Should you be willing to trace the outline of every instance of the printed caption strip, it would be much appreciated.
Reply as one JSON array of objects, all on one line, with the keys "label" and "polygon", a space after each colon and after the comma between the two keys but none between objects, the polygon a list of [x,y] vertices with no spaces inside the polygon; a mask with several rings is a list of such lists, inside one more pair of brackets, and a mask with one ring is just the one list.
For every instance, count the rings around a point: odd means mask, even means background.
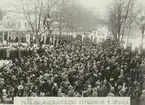
[{"label": "printed caption strip", "polygon": [[130,98],[128,97],[71,97],[73,98],[67,97],[59,97],[61,98],[57,97],[15,97],[14,100],[14,105],[130,105]]}]

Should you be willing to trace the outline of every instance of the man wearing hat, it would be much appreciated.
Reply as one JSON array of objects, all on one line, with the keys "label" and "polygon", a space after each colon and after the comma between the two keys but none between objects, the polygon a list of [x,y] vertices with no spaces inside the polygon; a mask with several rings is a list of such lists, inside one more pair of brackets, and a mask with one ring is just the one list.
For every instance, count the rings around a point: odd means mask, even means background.
[{"label": "man wearing hat", "polygon": [[139,100],[140,100],[140,101],[139,105],[145,105],[145,89],[144,91],[143,89],[142,94]]},{"label": "man wearing hat", "polygon": [[57,98],[58,94],[58,88],[57,83],[54,83],[53,88],[52,86],[52,91],[51,92],[52,96],[56,96]]},{"label": "man wearing hat", "polygon": [[69,86],[68,97],[74,97],[75,95],[75,93],[73,87],[71,85]]}]

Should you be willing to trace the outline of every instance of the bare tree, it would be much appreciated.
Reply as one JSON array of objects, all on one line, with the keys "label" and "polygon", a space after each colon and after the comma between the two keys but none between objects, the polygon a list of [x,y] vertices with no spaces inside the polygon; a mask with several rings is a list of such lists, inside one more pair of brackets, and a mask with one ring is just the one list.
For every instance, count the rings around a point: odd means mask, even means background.
[{"label": "bare tree", "polygon": [[[62,30],[72,32],[72,31],[76,32],[79,31],[90,30],[96,27],[97,21],[97,15],[95,14],[91,11],[85,8],[81,5],[80,4],[75,2],[72,0],[57,0],[57,2],[54,0],[55,1],[50,1],[52,2],[47,4],[52,4],[48,7],[46,11],[49,11],[45,14],[44,25],[47,29],[48,29],[50,34],[55,30],[59,31],[60,35],[61,35]],[[53,24],[56,23],[55,25]]]},{"label": "bare tree", "polygon": [[130,19],[132,15],[133,11],[134,4],[134,0],[114,0],[111,7],[110,6],[108,13],[109,11],[107,22],[108,27],[112,33],[114,38],[115,39],[119,42],[123,41],[124,35],[125,32],[132,23],[132,21],[134,20]]},{"label": "bare tree", "polygon": [[3,18],[6,14],[6,12],[4,10],[0,8],[0,25],[4,25],[3,22],[4,24],[3,19]]},{"label": "bare tree", "polygon": [[42,25],[42,21],[43,7],[43,0],[20,0],[19,2],[20,4],[16,6],[16,8],[19,12],[23,14],[29,25],[31,29],[31,33],[29,33],[33,35],[30,37],[35,37],[37,44],[39,44],[39,38],[42,33],[46,32],[46,30],[41,30]]},{"label": "bare tree", "polygon": [[1,22],[4,14],[4,11],[0,8],[0,20]]},{"label": "bare tree", "polygon": [[83,7],[81,4],[73,2],[71,3],[67,3],[67,6],[65,6],[64,11],[64,21],[63,21],[65,25],[64,26],[68,29],[66,30],[77,32],[83,31],[84,33],[84,31],[95,30],[95,29],[98,24],[97,24],[99,20],[98,17],[99,19],[99,17],[96,12],[97,11],[92,11],[92,9],[90,9]]},{"label": "bare tree", "polygon": [[35,35],[35,38],[38,44],[39,44],[39,40],[42,34],[46,32],[48,32],[48,34],[52,34],[52,33],[57,27],[52,25],[56,23],[56,19],[55,14],[57,10],[57,0],[20,0],[20,5],[18,6],[17,4],[17,8],[25,17],[25,18],[29,24],[30,27],[32,31],[31,31],[34,38]]},{"label": "bare tree", "polygon": [[66,26],[68,17],[67,15],[67,10],[69,6],[68,7],[69,0],[59,0],[59,5],[56,12],[56,20],[58,24],[59,35],[60,34],[61,35],[63,30],[66,30],[63,28],[65,28],[65,24]]},{"label": "bare tree", "polygon": [[140,46],[142,50],[142,48],[144,43],[142,42],[144,42],[144,38],[145,26],[145,10],[143,6],[141,5],[140,4],[138,8],[139,8],[137,11],[136,18],[135,16],[135,21],[141,32],[141,46]]},{"label": "bare tree", "polygon": [[20,4],[18,8],[22,14],[24,14],[25,17],[32,31],[33,36],[35,35],[38,44],[40,35],[46,32],[50,35],[56,30],[61,34],[62,30],[69,31],[69,32],[74,31],[90,30],[93,28],[91,27],[96,27],[96,18],[97,16],[92,12],[86,9],[79,4],[75,3],[74,0],[21,0]]},{"label": "bare tree", "polygon": [[58,1],[56,0],[43,0],[45,1],[44,4],[43,12],[44,10],[43,17],[43,27],[45,31],[46,29],[49,33],[51,35],[53,31],[55,31],[57,29],[57,25],[55,24],[57,24],[56,17],[56,11],[58,11]]}]

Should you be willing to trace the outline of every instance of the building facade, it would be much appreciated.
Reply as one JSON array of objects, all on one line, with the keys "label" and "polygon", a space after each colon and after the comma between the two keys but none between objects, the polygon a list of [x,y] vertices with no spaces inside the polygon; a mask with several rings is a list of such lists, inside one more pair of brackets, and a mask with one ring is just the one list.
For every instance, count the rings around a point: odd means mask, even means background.
[{"label": "building facade", "polygon": [[30,34],[28,33],[32,30],[29,29],[31,29],[28,23],[23,14],[22,14],[18,12],[10,11],[6,11],[6,14],[4,15],[0,25],[0,42],[2,43],[6,41],[10,43],[15,43],[19,42],[26,43],[27,39],[26,41],[26,34]]},{"label": "building facade", "polygon": [[92,41],[98,43],[103,41],[110,37],[111,37],[111,31],[110,33],[106,27],[100,27],[99,29],[98,27],[96,31],[92,31],[88,36]]}]

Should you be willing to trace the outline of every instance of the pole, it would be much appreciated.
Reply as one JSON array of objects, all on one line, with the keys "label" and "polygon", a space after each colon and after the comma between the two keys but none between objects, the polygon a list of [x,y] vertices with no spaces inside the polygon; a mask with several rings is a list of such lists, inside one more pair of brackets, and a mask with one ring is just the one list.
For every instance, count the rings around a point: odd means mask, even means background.
[{"label": "pole", "polygon": [[4,31],[2,31],[2,43],[4,43]]},{"label": "pole", "polygon": [[7,41],[7,46],[9,43],[9,32],[8,30]]}]

